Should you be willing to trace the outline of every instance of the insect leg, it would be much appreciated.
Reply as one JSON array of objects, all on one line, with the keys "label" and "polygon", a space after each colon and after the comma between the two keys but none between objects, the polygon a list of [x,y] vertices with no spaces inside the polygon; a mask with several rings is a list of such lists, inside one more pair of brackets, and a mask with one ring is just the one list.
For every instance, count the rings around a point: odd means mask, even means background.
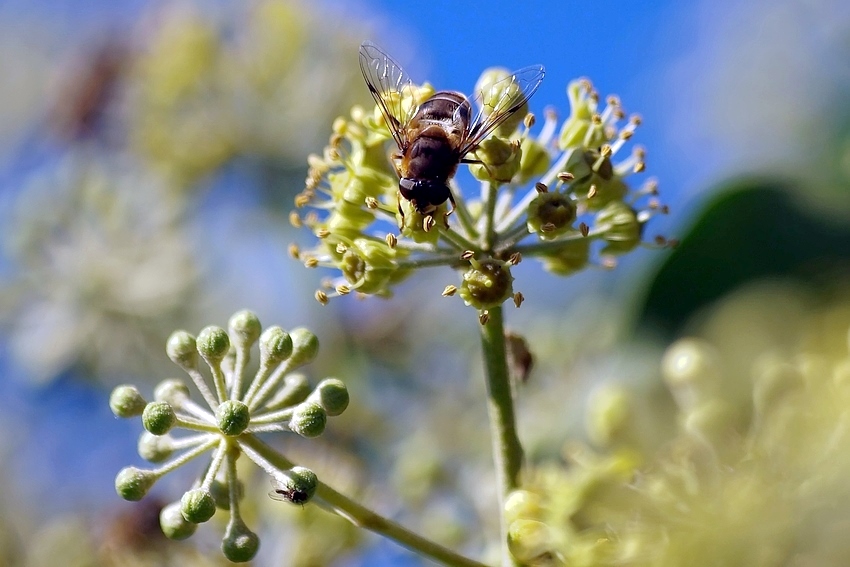
[{"label": "insect leg", "polygon": [[450,190],[448,194],[448,199],[451,204],[451,209],[444,215],[444,219],[445,227],[449,229],[448,216],[454,212],[457,207],[456,202]]},{"label": "insect leg", "polygon": [[474,165],[481,165],[492,179],[493,173],[485,162],[479,159],[462,158],[460,163]]},{"label": "insect leg", "polygon": [[398,211],[401,218],[399,224],[399,230],[402,230],[404,226],[404,218],[405,216],[402,207],[402,196],[400,190],[397,193],[397,199]]}]

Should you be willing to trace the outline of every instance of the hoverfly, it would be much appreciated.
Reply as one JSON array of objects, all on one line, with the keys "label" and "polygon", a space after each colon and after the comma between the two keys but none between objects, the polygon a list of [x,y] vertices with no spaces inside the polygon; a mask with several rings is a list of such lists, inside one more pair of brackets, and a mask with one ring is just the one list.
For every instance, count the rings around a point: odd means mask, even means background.
[{"label": "hoverfly", "polygon": [[[414,101],[416,90],[412,81],[397,62],[372,42],[366,41],[360,45],[359,57],[361,69],[370,92],[375,100],[399,150],[393,157],[399,179],[399,195],[410,202],[417,213],[429,215],[440,205],[450,200],[453,212],[456,204],[448,183],[455,173],[460,163],[482,163],[466,158],[490,133],[512,115],[521,109],[538,88],[544,77],[544,68],[540,65],[525,67],[508,75],[480,86],[473,97],[480,110],[474,115],[473,104],[464,94],[454,91],[438,91],[417,106]],[[403,228],[404,214],[399,199],[398,208]],[[485,114],[485,103],[490,112]]]}]

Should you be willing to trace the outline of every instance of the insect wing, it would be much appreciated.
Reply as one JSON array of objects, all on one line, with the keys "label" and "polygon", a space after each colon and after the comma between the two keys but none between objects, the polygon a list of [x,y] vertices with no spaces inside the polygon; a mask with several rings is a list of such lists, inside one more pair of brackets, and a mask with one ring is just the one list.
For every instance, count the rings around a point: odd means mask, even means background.
[{"label": "insect wing", "polygon": [[415,96],[416,90],[411,80],[398,63],[375,44],[366,41],[361,44],[359,53],[360,65],[365,81],[383,116],[399,148],[405,148],[407,144],[406,128],[416,111]]},{"label": "insect wing", "polygon": [[272,499],[277,501],[286,502],[291,502],[288,499],[276,490],[273,490],[268,492],[268,496]]},{"label": "insect wing", "polygon": [[543,66],[539,65],[534,65],[517,70],[506,77],[485,83],[477,88],[474,98],[480,110],[478,116],[470,130],[468,135],[461,147],[462,155],[472,150],[496,128],[517,111],[531,98],[543,80],[545,73]]}]

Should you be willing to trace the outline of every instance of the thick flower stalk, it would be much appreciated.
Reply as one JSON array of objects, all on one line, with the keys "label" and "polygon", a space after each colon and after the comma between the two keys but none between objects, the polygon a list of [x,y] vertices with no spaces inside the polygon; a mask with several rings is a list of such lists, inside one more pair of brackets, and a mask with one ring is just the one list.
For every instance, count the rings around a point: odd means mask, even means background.
[{"label": "thick flower stalk", "polygon": [[[309,228],[319,240],[317,246],[303,250],[293,244],[290,252],[308,267],[329,267],[341,273],[315,293],[321,304],[333,297],[353,293],[384,296],[417,268],[444,265],[461,270],[460,295],[463,301],[484,313],[511,298],[518,307],[524,298],[512,288],[511,267],[524,258],[535,257],[553,274],[568,275],[592,266],[614,267],[617,258],[644,243],[644,226],[655,214],[667,212],[656,198],[656,182],[650,178],[635,186],[630,177],[645,170],[645,151],[638,146],[621,158],[641,119],[636,115],[627,118],[618,99],[612,96],[601,107],[598,95],[587,79],[569,84],[570,116],[559,126],[555,111],[547,111],[538,134],[531,134],[536,119],[530,114],[502,125],[468,157],[482,162],[470,169],[481,185],[476,197],[451,181],[456,210],[450,212],[448,203],[423,218],[398,192],[398,180],[390,154],[396,151],[388,128],[378,109],[353,108],[349,118],[335,120],[330,141],[322,156],[310,156],[306,189],[296,197],[291,223]],[[434,93],[427,84],[409,95],[414,105]],[[450,284],[443,295],[453,295],[459,288]],[[662,236],[654,238],[651,245],[668,244]],[[397,235],[401,206],[404,223]]]},{"label": "thick flower stalk", "polygon": [[[236,461],[243,453],[271,475],[275,486],[274,497],[302,506],[313,497],[319,485],[316,475],[308,469],[293,465],[280,456],[273,462],[265,455],[267,448],[255,435],[266,432],[291,432],[306,438],[316,437],[322,433],[329,417],[338,415],[347,407],[349,399],[345,385],[337,378],[326,378],[312,388],[306,377],[293,371],[313,360],[318,352],[318,339],[304,327],[287,332],[276,325],[263,330],[255,314],[242,310],[231,317],[228,330],[213,326],[206,327],[196,337],[184,331],[173,332],[167,343],[167,355],[187,373],[200,395],[200,401],[193,400],[186,382],[175,379],[165,380],[155,389],[153,401],[146,401],[134,386],[120,386],[114,390],[110,402],[113,412],[120,417],[141,416],[145,428],[138,445],[140,456],[153,463],[162,463],[152,470],[126,466],[116,477],[116,490],[124,499],[136,501],[144,497],[156,481],[165,475],[207,453],[212,454],[199,479],[179,500],[165,507],[160,516],[162,530],[170,538],[183,539],[193,535],[198,524],[208,521],[218,509],[226,510],[230,517],[222,542],[223,553],[230,560],[240,562],[251,560],[259,547],[259,538],[246,525],[240,514],[239,503],[243,493],[242,483],[237,477]],[[259,343],[260,367],[250,379],[246,370],[254,343]],[[209,369],[208,377],[201,370],[201,359]],[[181,428],[186,434],[176,434]]]}]

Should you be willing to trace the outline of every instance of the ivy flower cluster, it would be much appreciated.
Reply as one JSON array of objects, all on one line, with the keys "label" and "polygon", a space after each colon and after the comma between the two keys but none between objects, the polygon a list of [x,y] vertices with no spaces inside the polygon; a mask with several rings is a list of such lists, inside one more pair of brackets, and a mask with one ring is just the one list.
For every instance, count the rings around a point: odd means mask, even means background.
[{"label": "ivy flower cluster", "polygon": [[[263,331],[256,314],[242,310],[231,317],[227,330],[214,326],[205,327],[196,337],[184,331],[173,332],[167,343],[167,355],[189,375],[200,395],[202,404],[190,398],[190,391],[184,380],[166,379],[155,388],[153,401],[146,401],[134,386],[120,386],[113,391],[110,402],[114,415],[125,418],[141,416],[145,430],[138,442],[139,454],[148,461],[161,464],[152,470],[128,466],[118,473],[115,483],[118,494],[127,500],[136,501],[144,497],[158,479],[206,453],[211,453],[211,458],[197,481],[178,501],[166,506],[159,515],[162,531],[171,539],[183,539],[192,535],[199,524],[210,520],[218,508],[226,510],[230,517],[222,542],[223,553],[231,562],[249,561],[257,553],[259,538],[245,524],[238,509],[244,486],[237,476],[236,461],[243,453],[271,476],[275,487],[272,497],[302,506],[312,498],[319,484],[316,475],[307,468],[295,466],[260,440],[256,434],[266,432],[291,432],[306,438],[316,437],[322,433],[329,417],[339,415],[348,406],[349,398],[345,385],[337,378],[327,378],[312,388],[306,377],[292,371],[314,360],[318,350],[318,340],[308,329],[300,328],[287,332],[275,325]],[[254,343],[259,343],[259,368],[249,381],[246,370]],[[209,379],[200,371],[200,358],[209,369]],[[187,435],[174,435],[178,429],[186,430]]]},{"label": "ivy flower cluster", "polygon": [[[308,227],[319,240],[315,247],[303,250],[293,243],[289,252],[307,267],[329,267],[342,274],[326,282],[314,295],[323,305],[332,297],[353,293],[384,296],[419,267],[446,265],[464,271],[459,286],[447,285],[443,295],[459,294],[465,302],[483,313],[511,298],[519,307],[524,297],[513,290],[511,268],[525,257],[536,257],[549,272],[566,276],[592,266],[614,267],[617,257],[644,244],[644,226],[654,215],[668,211],[657,199],[657,183],[649,178],[636,187],[630,177],[645,170],[645,150],[635,146],[622,157],[641,120],[638,115],[627,116],[616,96],[608,97],[603,104],[589,80],[580,79],[567,86],[571,114],[560,124],[555,112],[547,109],[540,131],[534,136],[535,116],[518,114],[519,120],[504,124],[469,156],[481,162],[469,169],[481,183],[479,198],[472,198],[452,179],[451,188],[457,207],[451,215],[447,203],[424,217],[398,195],[398,179],[390,153],[396,151],[389,130],[378,109],[353,108],[348,119],[338,118],[323,156],[311,155],[305,190],[296,197],[291,223]],[[419,104],[435,92],[428,84],[412,90],[404,104]],[[659,235],[648,245],[666,245],[671,243]],[[478,81],[483,85],[488,74],[503,72],[490,69]],[[403,218],[400,234],[395,231]]]},{"label": "ivy flower cluster", "polygon": [[[642,566],[646,567],[732,565],[844,565],[850,558],[850,551],[840,536],[845,530],[850,499],[845,480],[850,472],[850,413],[850,348],[847,304],[795,320],[794,330],[805,329],[800,333],[775,329],[776,294],[754,310],[754,296],[734,318],[723,313],[711,323],[727,318],[717,332],[734,337],[724,345],[694,337],[682,338],[668,348],[662,361],[662,375],[675,405],[675,429],[670,437],[647,443],[650,432],[638,398],[624,386],[607,384],[589,404],[588,435],[594,445],[571,443],[564,452],[568,465],[553,463],[538,466],[525,475],[522,489],[512,493],[505,503],[511,553],[522,566]],[[796,348],[787,348],[784,333],[793,334]],[[766,313],[759,330],[751,321]],[[783,315],[794,309],[779,308]]]}]

